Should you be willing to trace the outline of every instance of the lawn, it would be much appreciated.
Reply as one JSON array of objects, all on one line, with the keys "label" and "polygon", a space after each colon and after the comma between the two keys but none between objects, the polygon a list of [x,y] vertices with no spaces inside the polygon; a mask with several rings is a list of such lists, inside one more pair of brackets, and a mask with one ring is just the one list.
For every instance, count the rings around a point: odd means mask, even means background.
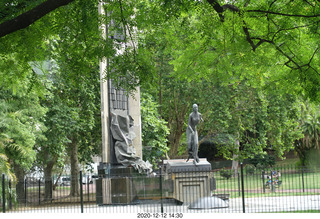
[{"label": "lawn", "polygon": [[[282,195],[297,195],[316,194],[320,194],[320,170],[315,168],[311,170],[302,170],[295,167],[289,166],[279,166],[275,168],[275,169],[282,174],[278,178],[282,185],[275,187],[273,191],[267,186],[263,186],[267,181],[266,177],[271,174],[271,169],[267,172],[264,178],[261,170],[256,170],[253,174],[249,174],[244,171],[244,175],[243,179],[246,198],[247,196]],[[230,194],[230,197],[239,197],[242,188],[241,183],[241,177],[232,177],[229,179],[222,177],[219,172],[215,172],[216,186],[216,193],[226,193]]]}]

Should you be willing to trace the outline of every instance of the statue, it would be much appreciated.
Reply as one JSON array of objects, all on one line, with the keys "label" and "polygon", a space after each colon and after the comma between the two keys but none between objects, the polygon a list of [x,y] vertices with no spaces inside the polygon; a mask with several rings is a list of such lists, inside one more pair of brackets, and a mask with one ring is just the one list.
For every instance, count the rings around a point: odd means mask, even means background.
[{"label": "statue", "polygon": [[203,121],[203,120],[200,113],[198,111],[198,106],[197,104],[193,104],[193,112],[189,115],[187,131],[186,130],[187,138],[187,148],[189,156],[188,155],[187,163],[191,157],[192,158],[195,160],[193,160],[194,164],[199,163],[198,150],[198,134],[196,129],[196,125],[201,121]]},{"label": "statue", "polygon": [[133,145],[133,140],[136,136],[134,132],[133,132],[131,128],[133,125],[133,120],[131,116],[127,115],[123,112],[115,110],[111,112],[111,127],[110,127],[112,135],[115,141],[115,154],[117,161],[126,167],[131,166],[133,167],[141,173],[143,172],[148,173],[152,173],[152,165],[147,161],[143,161],[140,157],[136,155],[136,151]]}]

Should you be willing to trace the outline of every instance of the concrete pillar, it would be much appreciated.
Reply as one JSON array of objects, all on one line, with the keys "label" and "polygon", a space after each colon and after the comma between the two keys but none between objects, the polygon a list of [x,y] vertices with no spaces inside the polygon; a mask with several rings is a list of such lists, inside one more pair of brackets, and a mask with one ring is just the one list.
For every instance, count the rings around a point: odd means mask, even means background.
[{"label": "concrete pillar", "polygon": [[109,111],[108,90],[108,81],[104,79],[104,71],[106,67],[106,61],[101,61],[100,64],[100,81],[101,91],[100,89],[101,95],[101,114],[102,134],[102,162],[109,163],[110,161],[110,153],[109,126]]},{"label": "concrete pillar", "polygon": [[[105,74],[107,67],[107,59],[102,59],[104,60],[100,60],[99,69],[100,67],[100,81],[101,109],[101,113],[102,135],[102,162],[109,163],[110,161],[110,151],[109,130],[109,107],[108,86],[108,80],[105,80]],[[106,25],[102,24],[100,28],[101,28],[103,37],[105,38],[107,33]],[[103,9],[102,4],[99,4],[99,8],[98,9],[100,14],[105,14],[104,10]]]},{"label": "concrete pillar", "polygon": [[133,139],[133,146],[134,146],[136,151],[136,155],[142,158],[142,142],[141,133],[142,135],[141,126],[141,120],[140,101],[140,89],[139,86],[136,90],[136,91],[133,96],[130,95],[128,100],[129,110],[129,115],[133,118],[134,122],[134,125],[133,130],[136,135],[135,139]]}]

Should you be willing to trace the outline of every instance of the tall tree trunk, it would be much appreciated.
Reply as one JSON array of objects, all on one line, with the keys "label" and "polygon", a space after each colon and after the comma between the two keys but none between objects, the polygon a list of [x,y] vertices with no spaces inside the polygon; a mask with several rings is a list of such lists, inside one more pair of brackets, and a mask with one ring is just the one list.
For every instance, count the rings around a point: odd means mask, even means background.
[{"label": "tall tree trunk", "polygon": [[78,152],[78,147],[77,140],[73,138],[72,137],[72,141],[70,145],[70,153],[71,171],[71,183],[70,192],[70,196],[75,197],[75,196],[79,196],[79,171]]},{"label": "tall tree trunk", "polygon": [[[51,200],[53,198],[52,195],[53,182],[52,181],[52,170],[54,165],[56,161],[56,159],[50,159],[52,160],[48,161],[44,168],[44,172],[45,186],[45,200]],[[45,155],[48,156],[50,155]]]},{"label": "tall tree trunk", "polygon": [[[232,165],[233,175],[236,176],[238,172],[239,166],[239,161],[237,159],[237,155],[234,154],[233,157],[232,161]],[[239,140],[236,140],[236,143],[238,150],[240,146],[240,144]]]},{"label": "tall tree trunk", "polygon": [[[169,154],[170,158],[174,158],[178,156],[178,152],[182,135],[184,131],[184,127],[185,117],[187,109],[187,107],[183,105],[179,105],[178,101],[176,99],[178,98],[175,98],[175,102],[174,107],[171,111],[171,112],[174,116],[170,122],[169,120],[170,133],[168,137],[170,148]],[[187,153],[187,148],[186,151]]]},{"label": "tall tree trunk", "polygon": [[181,137],[183,133],[183,125],[177,125],[177,127],[170,130],[172,130],[169,135],[168,138],[170,146],[169,157],[171,158],[175,158],[177,157],[180,143]]},{"label": "tall tree trunk", "polygon": [[24,203],[25,201],[25,191],[24,182],[25,172],[18,164],[14,164],[14,169],[17,180],[16,188],[17,200],[20,203]]}]

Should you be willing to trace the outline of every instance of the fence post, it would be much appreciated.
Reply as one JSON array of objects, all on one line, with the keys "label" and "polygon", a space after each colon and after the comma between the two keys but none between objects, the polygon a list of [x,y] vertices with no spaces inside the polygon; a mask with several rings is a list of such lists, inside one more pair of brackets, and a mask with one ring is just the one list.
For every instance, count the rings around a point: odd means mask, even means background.
[{"label": "fence post", "polygon": [[41,181],[39,177],[38,184],[39,191],[38,195],[39,201],[39,206],[41,203]]},{"label": "fence post", "polygon": [[12,208],[12,198],[11,193],[12,195],[11,191],[12,193],[11,186],[11,179],[9,179],[8,186],[9,186],[8,201],[9,206],[8,206],[11,211]]},{"label": "fence post", "polygon": [[262,175],[263,189],[263,193],[265,193],[266,186],[265,183],[265,177],[264,179],[265,174],[265,170],[262,170]]},{"label": "fence post", "polygon": [[24,189],[25,191],[24,190],[25,194],[25,208],[27,205],[27,178],[25,178],[24,181]]},{"label": "fence post", "polygon": [[82,178],[82,171],[80,171],[80,181],[79,179],[80,185],[80,195],[81,209],[81,213],[83,213],[83,193]]},{"label": "fence post", "polygon": [[239,170],[237,174],[238,174],[238,190],[239,198],[241,196],[241,192],[240,183],[240,175]]},{"label": "fence post", "polygon": [[243,213],[245,213],[245,200],[244,187],[244,183],[243,168],[243,164],[241,161],[240,165],[241,169],[241,180],[242,194],[242,201],[243,209]]},{"label": "fence post", "polygon": [[302,182],[303,192],[305,192],[304,185],[304,169],[303,165],[301,169],[302,177]]},{"label": "fence post", "polygon": [[2,174],[2,203],[3,213],[5,213],[5,200],[6,202],[5,197],[5,176],[6,175]]},{"label": "fence post", "polygon": [[159,176],[160,183],[159,181],[160,189],[160,194],[161,208],[161,213],[163,213],[163,207],[162,192],[162,168],[161,167],[159,168],[160,174],[160,178]]},{"label": "fence post", "polygon": [[88,175],[87,177],[87,191],[88,195],[87,193],[88,198],[88,202],[89,202],[90,196],[89,192],[90,192],[89,186],[90,184],[90,179]]}]

